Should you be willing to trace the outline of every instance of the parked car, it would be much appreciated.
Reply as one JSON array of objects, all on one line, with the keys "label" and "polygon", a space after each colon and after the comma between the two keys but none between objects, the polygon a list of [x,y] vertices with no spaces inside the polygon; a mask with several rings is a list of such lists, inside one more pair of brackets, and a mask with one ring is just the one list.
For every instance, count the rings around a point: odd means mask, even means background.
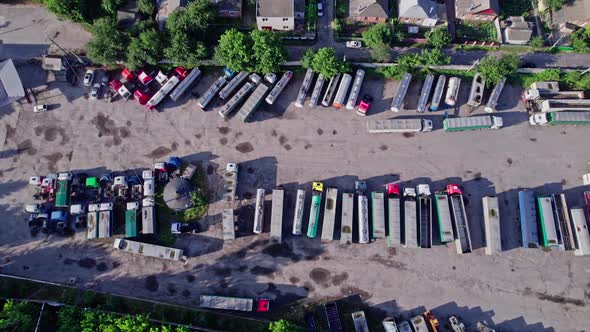
[{"label": "parked car", "polygon": [[98,99],[98,96],[100,92],[101,86],[101,84],[99,83],[95,83],[91,91],[90,99],[94,100]]},{"label": "parked car", "polygon": [[90,87],[92,85],[94,78],[95,71],[91,69],[88,69],[85,74],[84,77],[84,86]]},{"label": "parked car", "polygon": [[323,17],[323,5],[321,2],[317,4],[318,13],[318,17]]},{"label": "parked car", "polygon": [[39,104],[41,105],[36,105],[33,110],[35,113],[42,112],[46,112],[48,110],[48,106],[45,104]]},{"label": "parked car", "polygon": [[358,111],[357,113],[361,115],[367,115],[368,112],[371,106],[371,104],[373,100],[372,96],[368,95],[364,95],[362,98],[358,107]]},{"label": "parked car", "polygon": [[172,234],[191,233],[195,233],[198,231],[198,227],[196,223],[180,223],[176,222],[171,224],[171,232]]},{"label": "parked car", "polygon": [[348,48],[352,48],[357,49],[362,47],[362,42],[360,41],[347,41],[346,43],[346,47]]}]

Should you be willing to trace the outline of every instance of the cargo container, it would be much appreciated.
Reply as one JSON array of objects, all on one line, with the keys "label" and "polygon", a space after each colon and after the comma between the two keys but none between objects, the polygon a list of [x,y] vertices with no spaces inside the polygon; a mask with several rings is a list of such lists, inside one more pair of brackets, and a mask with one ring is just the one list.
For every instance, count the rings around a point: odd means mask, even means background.
[{"label": "cargo container", "polygon": [[309,107],[314,107],[318,105],[318,104],[325,81],[325,79],[322,74],[319,74],[319,75],[315,83],[309,103]]},{"label": "cargo container", "polygon": [[322,99],[321,104],[325,107],[329,107],[338,87],[338,84],[342,74],[336,74],[331,78],[323,98]]},{"label": "cargo container", "polygon": [[458,254],[462,254],[472,252],[472,245],[468,221],[463,196],[460,187],[456,184],[449,184],[447,187],[447,193],[451,202],[451,210],[455,226],[455,233],[457,237],[455,241],[457,252]]},{"label": "cargo container", "polygon": [[310,238],[315,238],[317,235],[317,230],[319,222],[319,218],[322,198],[324,187],[323,183],[319,182],[312,182],[312,192],[310,212],[308,225],[307,236]]},{"label": "cargo container", "polygon": [[302,227],[304,210],[305,198],[305,190],[297,189],[294,217],[292,235],[302,235]]},{"label": "cargo container", "polygon": [[385,196],[383,192],[371,192],[372,217],[372,239],[386,238],[385,227],[385,213],[384,200]]},{"label": "cargo container", "polygon": [[284,192],[282,188],[273,189],[272,196],[271,224],[270,235],[270,239],[271,243],[282,243],[282,235],[283,213]]},{"label": "cargo container", "polygon": [[491,93],[490,97],[484,109],[487,113],[495,112],[497,104],[502,92],[506,81],[506,77],[502,77],[502,78],[499,83],[495,86]]},{"label": "cargo container", "polygon": [[57,181],[57,185],[55,199],[55,206],[58,207],[67,207],[69,204],[69,200],[70,196],[69,191],[69,181],[66,179],[62,179]]},{"label": "cargo container", "polygon": [[341,229],[340,244],[347,245],[352,243],[353,218],[354,200],[354,193],[348,193],[344,192],[342,199],[342,208]]},{"label": "cargo container", "polygon": [[365,71],[361,69],[357,69],[348,100],[346,104],[346,108],[350,110],[352,110],[356,107],[356,103],[362,86],[365,74]]},{"label": "cargo container", "polygon": [[220,76],[214,83],[203,95],[199,100],[197,104],[203,111],[207,106],[213,99],[221,89],[227,82],[227,77],[225,76]]},{"label": "cargo container", "polygon": [[588,225],[583,208],[573,208],[569,211],[571,211],[572,221],[576,242],[576,248],[573,253],[577,256],[585,256],[590,255],[590,236],[588,228]]},{"label": "cargo container", "polygon": [[535,248],[539,247],[538,224],[534,192],[528,190],[518,191],[519,207],[519,217],[522,240],[522,246],[525,248]]},{"label": "cargo container", "polygon": [[125,237],[136,237],[138,233],[137,230],[137,211],[139,208],[138,202],[127,202],[127,207],[125,215]]},{"label": "cargo container", "polygon": [[371,120],[367,121],[367,128],[369,133],[395,133],[418,132],[428,132],[432,131],[433,127],[432,120],[424,119],[388,119],[384,120]]},{"label": "cargo container", "polygon": [[369,331],[364,311],[356,311],[358,312],[353,312],[352,315],[353,323],[355,328],[355,332],[369,332]]},{"label": "cargo container", "polygon": [[171,99],[176,102],[187,91],[196,81],[200,76],[202,72],[197,68],[195,68],[191,70],[191,71],[178,85],[170,95]]},{"label": "cargo container", "polygon": [[346,74],[343,74],[337,91],[333,102],[332,106],[338,109],[343,107],[346,99],[346,96],[352,80],[352,76],[348,74],[344,73]]},{"label": "cargo container", "polygon": [[476,107],[480,106],[482,102],[485,89],[485,80],[480,73],[476,73],[472,81],[472,84],[467,104],[471,106]]},{"label": "cargo container", "polygon": [[435,193],[435,200],[437,215],[439,230],[440,239],[441,243],[446,243],[454,241],[454,235],[449,204],[448,197],[446,193]]},{"label": "cargo container", "polygon": [[254,85],[248,81],[230,100],[226,103],[218,113],[223,118],[227,118],[230,114],[237,106],[248,94],[248,93],[254,89]]},{"label": "cargo container", "polygon": [[151,257],[166,259],[175,261],[186,262],[187,257],[183,256],[183,250],[174,248],[167,247],[146,243],[140,242],[124,239],[115,239],[114,244],[114,248],[122,251],[129,252],[135,254],[140,254],[144,256]]},{"label": "cargo container", "polygon": [[400,190],[399,185],[394,183],[387,184],[388,208],[388,223],[389,233],[387,239],[387,245],[390,247],[401,246],[402,242],[401,235],[401,221],[400,194]]},{"label": "cargo container", "polygon": [[418,101],[417,110],[420,114],[426,111],[428,102],[434,81],[434,75],[432,74],[427,74],[422,87],[420,95]]},{"label": "cargo container", "polygon": [[368,199],[366,194],[367,186],[365,181],[355,181],[355,190],[357,194],[358,204],[358,217],[359,243],[369,243],[369,224]]},{"label": "cargo container", "polygon": [[405,73],[402,80],[401,81],[395,96],[394,95],[390,109],[394,112],[399,112],[403,105],[404,100],[410,84],[411,83],[412,75],[409,73]]},{"label": "cargo container", "polygon": [[492,255],[502,251],[499,206],[497,197],[491,197],[487,196],[482,198],[483,212],[485,232],[485,238],[486,242],[485,253],[487,255]]},{"label": "cargo container", "polygon": [[269,88],[266,84],[262,83],[256,87],[254,91],[245,102],[239,110],[237,114],[237,118],[243,122],[247,122],[251,116],[256,111],[260,104],[263,100]]},{"label": "cargo container", "polygon": [[271,105],[275,102],[278,97],[282,92],[293,76],[293,72],[289,71],[288,71],[283,74],[281,78],[270,92],[266,98],[265,99],[266,102]]},{"label": "cargo container", "polygon": [[419,226],[418,231],[419,247],[424,248],[432,248],[432,201],[430,189],[429,185],[425,184],[419,184],[416,189],[418,197],[417,201],[418,205],[418,210],[417,208]]},{"label": "cargo container", "polygon": [[254,220],[253,231],[254,233],[258,234],[262,233],[264,225],[264,210],[265,190],[261,188],[257,189]]},{"label": "cargo container", "polygon": [[461,79],[457,77],[451,77],[449,80],[445,97],[445,103],[449,106],[454,107],[457,103]]},{"label": "cargo container", "polygon": [[145,235],[146,234],[155,234],[156,232],[155,208],[155,203],[153,198],[145,198],[142,202],[142,229],[141,233]]},{"label": "cargo container", "polygon": [[302,108],[306,99],[313,80],[314,74],[314,72],[310,69],[308,69],[305,76],[295,101],[294,105],[299,108]]},{"label": "cargo container", "polygon": [[474,116],[472,117],[452,118],[448,118],[443,120],[443,127],[444,131],[448,132],[459,131],[471,130],[488,129],[500,129],[503,125],[503,121],[501,117],[493,116]]},{"label": "cargo container", "polygon": [[555,247],[559,246],[559,241],[558,236],[552,203],[551,197],[547,196],[537,196],[537,203],[539,214],[539,222],[541,226],[541,233],[542,245],[546,247]]},{"label": "cargo container", "polygon": [[550,99],[544,100],[541,104],[541,111],[544,112],[574,111],[590,111],[590,99]]},{"label": "cargo container", "polygon": [[93,239],[98,238],[98,231],[99,209],[99,205],[97,204],[89,204],[88,208],[87,221],[87,239]]},{"label": "cargo container", "polygon": [[409,248],[418,248],[418,234],[417,215],[416,192],[414,188],[410,188],[406,187],[403,194],[404,198],[404,208],[403,212],[404,222],[404,247]]},{"label": "cargo container", "polygon": [[541,126],[548,125],[590,125],[590,111],[585,112],[585,111],[578,112],[578,111],[563,111],[559,112],[535,113],[530,116],[529,121],[530,125],[537,125]]},{"label": "cargo container", "polygon": [[219,97],[222,99],[227,99],[237,87],[241,85],[248,77],[249,73],[247,72],[242,71],[232,78],[227,84],[219,93]]},{"label": "cargo container", "polygon": [[224,241],[231,240],[235,239],[235,229],[234,210],[230,208],[226,209],[223,209],[222,214],[222,225],[223,239]]},{"label": "cargo container", "polygon": [[325,242],[332,241],[334,238],[334,230],[336,215],[336,210],[338,198],[338,188],[326,188],[326,197],[324,207],[323,223],[322,228],[321,240]]},{"label": "cargo container", "polygon": [[446,76],[444,75],[439,75],[435,88],[430,106],[430,108],[429,108],[431,112],[437,111],[440,105],[442,98],[446,81]]},{"label": "cargo container", "polygon": [[267,299],[259,299],[255,300],[248,298],[243,298],[223,296],[205,295],[200,295],[200,308],[221,309],[226,310],[247,311],[268,312],[269,308],[270,301]]}]

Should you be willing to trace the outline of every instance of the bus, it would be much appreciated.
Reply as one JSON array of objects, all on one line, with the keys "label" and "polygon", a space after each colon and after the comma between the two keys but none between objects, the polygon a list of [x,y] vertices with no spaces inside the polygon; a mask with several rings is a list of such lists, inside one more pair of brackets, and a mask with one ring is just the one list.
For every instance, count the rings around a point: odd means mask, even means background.
[{"label": "bus", "polygon": [[443,93],[445,84],[446,82],[446,76],[441,74],[438,78],[435,88],[430,106],[430,111],[433,112],[438,110]]},{"label": "bus", "polygon": [[282,231],[283,213],[284,189],[278,188],[273,190],[272,195],[271,225],[270,234],[270,243],[282,243]]},{"label": "bus", "polygon": [[305,76],[301,86],[294,105],[299,108],[302,108],[305,100],[309,91],[314,75],[314,72],[310,69],[308,69]]},{"label": "bus", "polygon": [[338,188],[326,188],[326,198],[324,206],[323,224],[321,238],[322,241],[332,241],[334,234],[334,229],[336,213],[336,207],[338,199]]},{"label": "bus", "polygon": [[339,87],[336,93],[332,106],[338,109],[343,108],[344,104],[349,87],[352,80],[352,76],[348,74],[343,74],[343,75],[339,85]]},{"label": "bus", "polygon": [[242,71],[229,81],[227,85],[219,92],[219,96],[221,99],[225,99],[229,97],[234,90],[245,81],[248,77],[249,72]]},{"label": "bus", "polygon": [[324,186],[322,182],[312,182],[312,192],[310,212],[308,225],[307,236],[310,238],[315,238],[317,235],[317,231],[321,206],[321,202],[323,193],[323,188]]},{"label": "bus", "polygon": [[329,107],[331,104],[332,99],[335,93],[338,86],[339,81],[342,74],[338,73],[340,74],[337,74],[331,78],[321,103],[324,107]]},{"label": "bus", "polygon": [[258,234],[262,233],[263,229],[264,219],[264,208],[265,190],[261,188],[257,189],[256,198],[255,210],[253,230],[254,233]]},{"label": "bus", "polygon": [[342,200],[342,208],[341,229],[340,244],[347,245],[352,243],[353,216],[354,202],[354,193],[344,193]]},{"label": "bus", "polygon": [[278,97],[282,92],[293,76],[293,72],[292,71],[288,71],[283,74],[283,75],[265,99],[266,102],[271,105],[275,102]]},{"label": "bus", "polygon": [[391,107],[391,111],[395,112],[399,112],[402,106],[412,78],[412,74],[408,73],[405,73],[401,82],[398,88],[397,92],[392,101]]},{"label": "bus", "polygon": [[356,72],[354,80],[352,87],[346,106],[347,109],[352,110],[355,108],[356,104],[363,82],[365,74],[365,71],[359,68]]},{"label": "bus", "polygon": [[583,256],[590,255],[590,236],[586,219],[584,211],[582,208],[572,208],[570,211],[572,216],[573,230],[575,234],[576,244],[576,248],[573,253],[577,256]]},{"label": "bus", "polygon": [[537,202],[539,214],[539,220],[541,227],[541,233],[542,245],[546,247],[555,247],[559,246],[559,242],[554,215],[552,204],[552,199],[548,196],[537,196]]},{"label": "bus", "polygon": [[200,99],[197,104],[203,111],[208,104],[212,101],[215,96],[227,82],[227,77],[225,76],[220,76],[214,83],[205,93]]},{"label": "bus", "polygon": [[325,81],[324,75],[320,74],[319,75],[314,86],[314,87],[310,100],[309,105],[310,107],[314,107],[318,105],[318,103]]},{"label": "bus", "polygon": [[418,112],[421,113],[425,112],[427,107],[428,102],[434,81],[434,75],[432,74],[427,74],[427,75],[423,84],[418,102],[417,109]]},{"label": "bus", "polygon": [[113,247],[117,249],[123,251],[129,252],[135,254],[140,254],[144,256],[151,257],[159,258],[182,262],[186,262],[187,257],[183,255],[183,250],[179,249],[135,241],[124,239],[115,239]]},{"label": "bus", "polygon": [[302,235],[302,226],[304,210],[305,190],[299,189],[296,195],[296,201],[294,217],[292,235]]}]

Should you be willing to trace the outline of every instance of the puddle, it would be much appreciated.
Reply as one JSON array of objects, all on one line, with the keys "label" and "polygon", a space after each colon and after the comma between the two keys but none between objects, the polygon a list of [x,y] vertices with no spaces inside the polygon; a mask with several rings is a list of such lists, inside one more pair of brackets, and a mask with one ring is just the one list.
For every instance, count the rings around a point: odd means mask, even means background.
[{"label": "puddle", "polygon": [[230,132],[230,128],[228,127],[219,127],[218,130],[219,133],[223,135],[225,135],[229,133]]},{"label": "puddle", "polygon": [[319,128],[321,129],[317,129],[317,134],[319,135],[323,135],[323,131],[324,133],[323,129]]},{"label": "puddle", "polygon": [[341,295],[345,296],[349,296],[353,295],[358,294],[363,301],[365,301],[371,298],[372,298],[372,294],[366,291],[356,287],[350,286],[345,286],[340,289]]},{"label": "puddle", "polygon": [[87,257],[78,261],[78,265],[81,267],[89,269],[89,268],[93,268],[96,266],[96,262],[94,259]]},{"label": "puddle", "polygon": [[348,274],[347,272],[343,272],[343,273],[335,275],[332,279],[332,285],[334,286],[338,286],[348,279]]},{"label": "puddle", "polygon": [[314,268],[309,274],[310,278],[317,284],[322,284],[326,282],[330,276],[330,271],[327,270],[322,268]]},{"label": "puddle", "polygon": [[159,286],[156,276],[151,275],[146,278],[145,281],[144,287],[148,290],[152,292],[154,292],[158,290]]},{"label": "puddle", "polygon": [[254,151],[254,148],[250,142],[243,142],[245,143],[240,143],[237,145],[235,147],[236,150],[242,153],[248,153]]},{"label": "puddle", "polygon": [[219,143],[224,146],[228,143],[228,139],[225,137],[223,137],[219,139]]},{"label": "puddle", "polygon": [[158,159],[163,157],[170,153],[172,150],[166,147],[162,146],[160,146],[152,151],[148,154],[145,156],[152,159]]}]

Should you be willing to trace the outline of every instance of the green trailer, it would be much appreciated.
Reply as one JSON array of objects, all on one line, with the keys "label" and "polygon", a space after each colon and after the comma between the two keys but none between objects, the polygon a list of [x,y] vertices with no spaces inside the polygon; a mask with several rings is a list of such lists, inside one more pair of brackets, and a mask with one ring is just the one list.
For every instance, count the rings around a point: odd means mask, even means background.
[{"label": "green trailer", "polygon": [[493,116],[473,116],[475,117],[450,118],[444,119],[443,123],[443,127],[444,131],[449,132],[472,130],[489,129],[498,129],[503,126],[503,122],[501,117]]},{"label": "green trailer", "polygon": [[584,112],[549,112],[548,115],[550,125],[590,125],[590,112],[582,111]]},{"label": "green trailer", "polygon": [[137,211],[136,209],[132,209],[130,210],[126,210],[125,219],[125,231],[126,237],[136,237],[137,235]]},{"label": "green trailer", "polygon": [[313,182],[312,187],[312,194],[310,212],[307,234],[308,238],[315,238],[317,235],[317,231],[318,227],[322,196],[323,194],[323,183],[319,182]]},{"label": "green trailer", "polygon": [[64,179],[65,180],[58,180],[56,193],[55,204],[56,207],[67,207],[69,202],[69,181]]}]

